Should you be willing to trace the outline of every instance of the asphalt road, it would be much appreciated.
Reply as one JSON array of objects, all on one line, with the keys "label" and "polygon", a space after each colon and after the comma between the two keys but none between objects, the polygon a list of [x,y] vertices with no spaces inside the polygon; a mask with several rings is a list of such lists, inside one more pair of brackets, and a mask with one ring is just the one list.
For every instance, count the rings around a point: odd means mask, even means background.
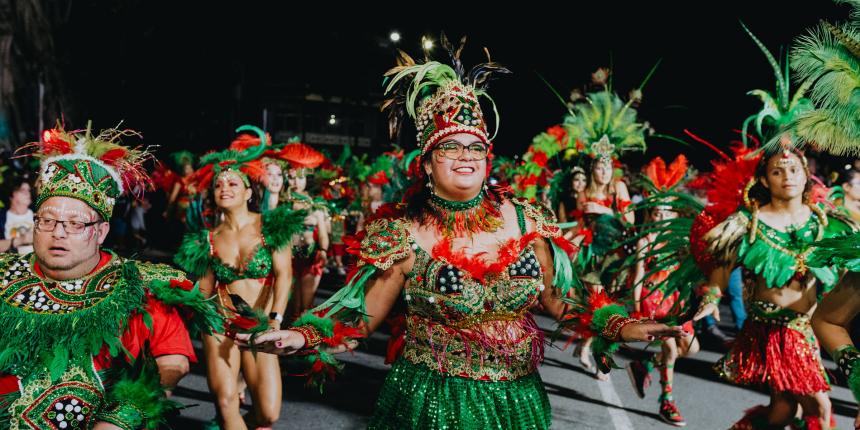
[{"label": "asphalt road", "polygon": [[[563,341],[558,341],[546,351],[546,358],[540,369],[552,405],[554,429],[593,429],[598,430],[661,429],[674,428],[661,422],[657,414],[659,389],[657,372],[653,374],[654,382],[644,399],[639,399],[632,389],[627,374],[623,370],[613,371],[609,381],[600,382],[583,369],[572,355],[572,347],[562,351]],[[340,357],[346,364],[343,374],[326,386],[322,395],[317,389],[305,387],[303,378],[295,375],[301,369],[287,363],[283,366],[284,400],[280,419],[274,429],[364,429],[388,368],[383,362],[387,335],[376,332],[355,354],[344,354]],[[767,395],[762,391],[734,386],[721,381],[710,367],[720,356],[721,345],[705,343],[705,347],[698,355],[677,361],[674,392],[677,404],[691,429],[725,429],[742,416],[744,410],[767,402]],[[212,396],[208,392],[202,366],[197,363],[176,389],[174,398],[187,405],[196,405],[184,410],[181,416],[171,421],[173,429],[198,429],[215,415]],[[851,393],[843,386],[834,385],[831,397],[840,429],[849,429],[857,411]],[[631,358],[637,356],[644,345],[634,345],[631,349],[622,350],[619,361],[623,366]],[[553,323],[549,318],[539,317],[538,322],[546,331],[552,331]],[[829,359],[825,364],[831,371],[836,367]],[[321,291],[323,297],[331,292]],[[730,315],[726,308],[722,315]]]}]

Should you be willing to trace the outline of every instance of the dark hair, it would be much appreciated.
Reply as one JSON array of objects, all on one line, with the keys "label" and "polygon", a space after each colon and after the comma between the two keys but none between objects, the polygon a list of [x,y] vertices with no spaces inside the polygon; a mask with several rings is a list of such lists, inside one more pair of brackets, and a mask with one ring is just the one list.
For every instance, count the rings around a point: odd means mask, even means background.
[{"label": "dark hair", "polygon": [[846,169],[840,176],[839,181],[842,184],[849,183],[856,177],[860,176],[860,170],[853,168]]},{"label": "dark hair", "polygon": [[[261,212],[261,190],[253,181],[249,181],[250,185],[245,187],[251,190],[251,196],[247,204],[248,210],[257,213]],[[215,208],[216,212],[219,210],[215,202],[214,196],[215,194],[215,186],[216,182],[214,179],[209,187],[209,191],[207,194],[205,204],[208,207]]]},{"label": "dark hair", "polygon": [[25,183],[31,187],[31,197],[32,195],[32,189],[33,187],[29,180],[29,178],[25,176],[15,176],[8,182],[8,186],[4,186],[4,193],[7,197],[7,201],[11,202],[12,194],[20,189]]},{"label": "dark hair", "polygon": [[[771,198],[771,192],[761,183],[761,179],[766,178],[767,174],[767,167],[770,160],[776,156],[782,156],[784,151],[781,147],[776,149],[765,149],[755,171],[754,180],[755,182],[749,191],[749,197],[761,206],[770,202]],[[803,193],[803,198],[804,202],[808,202],[814,183],[810,172],[808,168],[806,159],[802,152],[795,148],[788,150],[798,158],[799,158],[807,178]]]}]

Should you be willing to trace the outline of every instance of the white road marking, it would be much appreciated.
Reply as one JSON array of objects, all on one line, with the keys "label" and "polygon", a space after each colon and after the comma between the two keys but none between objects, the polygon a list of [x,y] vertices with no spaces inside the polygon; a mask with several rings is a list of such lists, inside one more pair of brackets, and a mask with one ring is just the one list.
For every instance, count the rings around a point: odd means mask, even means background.
[{"label": "white road marking", "polygon": [[605,381],[596,381],[598,385],[602,398],[605,403],[613,405],[618,407],[608,407],[607,409],[614,427],[617,430],[633,430],[633,425],[627,413],[623,408],[623,405],[614,387],[611,376],[607,375],[609,379]]}]

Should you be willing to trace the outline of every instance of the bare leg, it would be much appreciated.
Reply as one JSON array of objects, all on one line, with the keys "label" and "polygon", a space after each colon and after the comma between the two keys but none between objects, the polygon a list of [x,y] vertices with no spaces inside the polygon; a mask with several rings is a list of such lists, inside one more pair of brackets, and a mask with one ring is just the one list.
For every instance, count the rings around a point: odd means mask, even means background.
[{"label": "bare leg", "polygon": [[256,358],[250,351],[243,351],[241,356],[242,368],[252,396],[254,409],[253,421],[253,427],[271,427],[279,418],[282,401],[282,383],[278,355],[257,353]]},{"label": "bare leg", "polygon": [[770,405],[768,407],[767,419],[770,426],[781,428],[791,423],[797,411],[798,403],[794,397],[788,393],[778,392],[772,392]]},{"label": "bare leg", "polygon": [[206,359],[207,382],[210,390],[216,396],[216,408],[226,430],[247,430],[239,409],[239,399],[237,389],[237,381],[240,368],[240,352],[231,339],[223,336],[207,336],[203,337],[204,352]]},{"label": "bare leg", "polygon": [[312,308],[315,295],[322,276],[310,274],[305,274],[300,278],[301,298],[302,296],[301,306],[302,304],[301,312]]}]

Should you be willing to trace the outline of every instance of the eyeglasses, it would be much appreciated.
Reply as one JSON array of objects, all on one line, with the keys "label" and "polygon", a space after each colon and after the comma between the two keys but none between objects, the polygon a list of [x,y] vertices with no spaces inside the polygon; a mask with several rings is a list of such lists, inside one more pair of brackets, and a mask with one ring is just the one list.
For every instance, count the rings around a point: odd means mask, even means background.
[{"label": "eyeglasses", "polygon": [[474,160],[482,160],[487,158],[489,150],[488,146],[482,143],[473,143],[466,146],[456,142],[443,142],[434,147],[435,152],[449,159],[457,160],[462,157],[464,152],[468,153],[470,158]]},{"label": "eyeglasses", "polygon": [[58,224],[62,224],[64,231],[69,234],[81,234],[88,227],[101,223],[102,221],[85,222],[66,220],[58,220],[34,216],[34,224],[36,229],[42,232],[53,232]]}]

